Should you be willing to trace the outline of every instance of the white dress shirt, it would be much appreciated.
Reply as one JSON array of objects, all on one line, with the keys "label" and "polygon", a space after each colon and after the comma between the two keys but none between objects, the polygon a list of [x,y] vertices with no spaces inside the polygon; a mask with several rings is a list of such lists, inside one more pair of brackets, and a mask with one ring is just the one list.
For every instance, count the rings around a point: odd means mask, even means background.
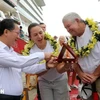
[{"label": "white dress shirt", "polygon": [[0,90],[3,90],[4,94],[13,95],[21,95],[23,90],[22,80],[22,76],[21,74],[22,70],[24,72],[35,74],[33,73],[39,73],[46,70],[46,68],[45,64],[38,64],[38,62],[44,59],[44,53],[42,52],[35,53],[28,56],[20,56],[16,54],[18,53],[14,52],[13,48],[10,48],[6,45],[0,41]]},{"label": "white dress shirt", "polygon": [[[53,68],[51,69],[43,75],[39,77],[39,80],[45,80],[43,79],[50,81],[58,80],[62,80],[66,78],[67,79],[67,77],[66,72],[61,74],[57,72],[56,68]],[[38,48],[37,45],[34,45],[33,49],[32,47],[30,51],[31,54],[37,52],[37,51],[40,52],[53,52],[54,50],[49,41],[48,40],[46,46],[43,50]],[[67,80],[65,81],[67,82]]]},{"label": "white dress shirt", "polygon": [[[79,58],[79,64],[81,68],[83,71],[83,72],[92,73],[94,72],[96,68],[100,65],[100,41],[98,41],[95,46],[91,51],[91,52],[88,56]],[[86,26],[85,30],[82,36],[81,37],[77,37],[77,44],[76,42],[77,46],[78,49],[83,46],[86,46],[89,42],[91,38],[93,33],[92,32],[88,26]]]}]

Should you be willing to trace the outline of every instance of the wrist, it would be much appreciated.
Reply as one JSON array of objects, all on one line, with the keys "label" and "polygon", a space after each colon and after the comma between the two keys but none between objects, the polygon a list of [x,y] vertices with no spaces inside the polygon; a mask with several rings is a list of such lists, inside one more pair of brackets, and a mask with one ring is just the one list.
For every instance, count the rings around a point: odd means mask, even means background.
[{"label": "wrist", "polygon": [[79,74],[78,75],[81,77],[84,73],[81,71],[77,73]]},{"label": "wrist", "polygon": [[49,69],[48,65],[46,61],[46,69],[49,70],[50,68]]},{"label": "wrist", "polygon": [[99,73],[93,73],[93,74],[96,78],[96,80],[99,76],[100,77]]}]

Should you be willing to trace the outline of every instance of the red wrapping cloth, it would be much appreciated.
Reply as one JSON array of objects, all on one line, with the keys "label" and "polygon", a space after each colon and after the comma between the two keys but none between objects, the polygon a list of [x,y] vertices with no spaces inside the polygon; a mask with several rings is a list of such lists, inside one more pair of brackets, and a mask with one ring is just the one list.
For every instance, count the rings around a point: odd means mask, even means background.
[{"label": "red wrapping cloth", "polygon": [[13,46],[14,50],[15,52],[16,50],[16,52],[21,54],[22,50],[23,50],[25,45],[26,43],[28,43],[23,40],[19,38],[16,42],[17,43]]},{"label": "red wrapping cloth", "polygon": [[97,92],[93,92],[93,100],[99,100],[99,97]]}]

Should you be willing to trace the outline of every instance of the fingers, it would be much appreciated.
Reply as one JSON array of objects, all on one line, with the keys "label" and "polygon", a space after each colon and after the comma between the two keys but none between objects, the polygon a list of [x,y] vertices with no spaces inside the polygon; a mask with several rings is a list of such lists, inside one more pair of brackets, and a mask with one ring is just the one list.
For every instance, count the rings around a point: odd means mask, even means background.
[{"label": "fingers", "polygon": [[51,57],[49,61],[50,62],[56,64],[54,63],[58,63],[55,59],[57,58],[55,57]]},{"label": "fingers", "polygon": [[61,73],[65,72],[64,65],[66,64],[63,62],[61,63],[59,63],[56,68],[59,73]]},{"label": "fingers", "polygon": [[52,53],[48,53],[46,52],[44,53],[45,57],[46,62],[47,61],[51,59],[52,59],[52,56],[56,61],[57,57],[52,55]]},{"label": "fingers", "polygon": [[50,60],[47,61],[47,66],[48,68],[52,68],[56,67],[58,63],[55,59],[55,57],[51,57]]},{"label": "fingers", "polygon": [[47,61],[50,60],[52,53],[44,53],[45,57],[46,62]]},{"label": "fingers", "polygon": [[84,83],[91,83],[91,82],[93,78],[90,74],[84,73],[82,80]]},{"label": "fingers", "polygon": [[70,70],[71,66],[71,63],[69,63],[61,62],[60,64],[59,62],[56,68],[59,73],[62,73],[67,71]]},{"label": "fingers", "polygon": [[92,80],[91,78],[91,83],[95,82],[98,77],[92,74],[91,73]]}]

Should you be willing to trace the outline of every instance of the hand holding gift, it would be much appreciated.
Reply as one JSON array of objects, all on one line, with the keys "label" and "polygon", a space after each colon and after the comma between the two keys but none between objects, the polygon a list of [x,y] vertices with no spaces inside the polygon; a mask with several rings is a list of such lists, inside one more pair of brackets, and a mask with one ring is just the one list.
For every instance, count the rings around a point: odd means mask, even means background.
[{"label": "hand holding gift", "polygon": [[[59,55],[57,59],[58,63],[59,63],[57,67],[56,67],[58,72],[61,73],[66,72],[64,71],[71,70],[72,69],[72,65],[73,63],[77,63],[77,60],[78,56],[77,56],[69,45],[65,43],[63,43],[63,46]],[[71,57],[64,57],[66,58],[63,57],[65,52],[66,52],[66,50],[73,56]]]}]

